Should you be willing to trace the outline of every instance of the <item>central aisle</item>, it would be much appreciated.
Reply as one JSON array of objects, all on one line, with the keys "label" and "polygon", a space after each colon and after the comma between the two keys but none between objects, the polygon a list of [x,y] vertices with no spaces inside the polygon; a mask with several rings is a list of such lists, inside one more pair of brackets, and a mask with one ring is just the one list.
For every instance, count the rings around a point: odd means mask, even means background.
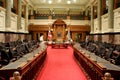
[{"label": "central aisle", "polygon": [[77,64],[74,59],[73,53],[73,49],[70,47],[69,47],[66,49],[56,49],[52,48],[49,46],[47,50],[47,55],[46,59],[45,64],[40,73],[38,76],[37,80],[87,80],[84,74],[80,68]]}]

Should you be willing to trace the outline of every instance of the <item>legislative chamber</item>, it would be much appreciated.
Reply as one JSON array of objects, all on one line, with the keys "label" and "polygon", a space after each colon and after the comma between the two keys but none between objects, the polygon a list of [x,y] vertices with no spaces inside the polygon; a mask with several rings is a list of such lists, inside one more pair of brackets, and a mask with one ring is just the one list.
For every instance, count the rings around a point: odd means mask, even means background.
[{"label": "legislative chamber", "polygon": [[120,0],[0,0],[0,80],[120,80]]}]

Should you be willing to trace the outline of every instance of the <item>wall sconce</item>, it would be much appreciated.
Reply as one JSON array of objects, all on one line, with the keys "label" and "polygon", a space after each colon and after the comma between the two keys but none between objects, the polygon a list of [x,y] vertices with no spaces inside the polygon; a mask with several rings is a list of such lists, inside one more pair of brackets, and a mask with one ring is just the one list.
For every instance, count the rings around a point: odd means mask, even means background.
[{"label": "wall sconce", "polygon": [[52,31],[53,31],[53,29],[49,29]]},{"label": "wall sconce", "polygon": [[65,29],[65,31],[68,31],[68,29]]}]

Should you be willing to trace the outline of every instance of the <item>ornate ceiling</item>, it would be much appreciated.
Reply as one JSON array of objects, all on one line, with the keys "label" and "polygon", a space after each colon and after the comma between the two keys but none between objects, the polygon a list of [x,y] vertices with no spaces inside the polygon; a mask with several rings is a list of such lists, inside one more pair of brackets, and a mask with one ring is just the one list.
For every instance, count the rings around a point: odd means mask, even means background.
[{"label": "ornate ceiling", "polygon": [[52,12],[52,14],[67,14],[69,12],[71,14],[81,14],[85,9],[87,5],[88,7],[89,3],[92,3],[90,2],[95,0],[29,0],[33,6],[34,7],[34,11],[35,9],[38,13],[43,14],[48,14]]}]

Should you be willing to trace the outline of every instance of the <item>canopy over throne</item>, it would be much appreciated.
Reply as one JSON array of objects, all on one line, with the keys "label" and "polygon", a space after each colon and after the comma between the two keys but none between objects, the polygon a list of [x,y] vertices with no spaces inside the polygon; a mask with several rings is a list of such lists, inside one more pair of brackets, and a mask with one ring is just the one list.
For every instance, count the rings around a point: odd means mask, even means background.
[{"label": "canopy over throne", "polygon": [[53,32],[53,40],[57,41],[62,42],[66,39],[66,31],[67,27],[64,21],[61,20],[63,19],[57,19],[52,25],[52,27],[51,27],[53,31],[52,34]]}]

